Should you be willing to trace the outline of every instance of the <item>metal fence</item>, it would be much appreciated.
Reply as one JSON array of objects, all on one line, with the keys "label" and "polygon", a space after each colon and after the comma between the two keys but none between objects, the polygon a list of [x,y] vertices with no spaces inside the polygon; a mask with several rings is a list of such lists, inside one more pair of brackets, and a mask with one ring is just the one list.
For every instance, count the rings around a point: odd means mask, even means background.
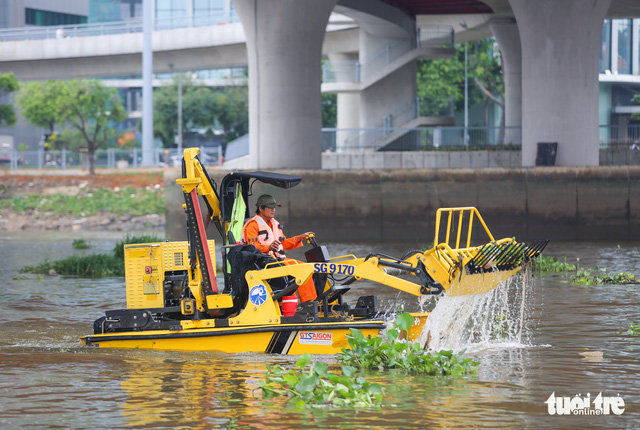
[{"label": "metal fence", "polygon": [[344,129],[326,128],[322,130],[323,151],[344,152],[357,150],[402,151],[437,151],[480,150],[493,150],[497,149],[516,150],[521,149],[521,127],[452,127],[382,128],[360,129]]},{"label": "metal fence", "polygon": [[[89,158],[87,152],[77,152],[68,150],[46,151],[41,149],[36,151],[7,151],[0,153],[0,168],[9,169],[59,169],[64,170],[68,168],[89,168]],[[140,167],[142,160],[142,151],[136,148],[129,150],[112,149],[100,150],[95,152],[95,168],[123,168]],[[159,167],[180,166],[182,157],[177,149],[170,149],[154,148],[153,152],[152,167]],[[222,164],[221,147],[201,147],[199,156],[202,163],[210,166]]]},{"label": "metal fence", "polygon": [[416,29],[417,47],[454,47],[454,29],[450,26],[424,26]]},{"label": "metal fence", "polygon": [[[142,18],[134,18],[129,20],[121,21],[98,23],[57,26],[35,26],[20,28],[0,29],[0,41],[11,41],[53,39],[61,37],[74,37],[97,36],[143,32]],[[207,26],[239,22],[237,14],[234,9],[233,11],[178,17],[156,18],[154,22],[154,30],[167,30],[181,28]],[[62,34],[57,30],[62,28]]]},{"label": "metal fence", "polygon": [[636,149],[640,150],[640,125],[601,125],[599,128],[599,149]]}]

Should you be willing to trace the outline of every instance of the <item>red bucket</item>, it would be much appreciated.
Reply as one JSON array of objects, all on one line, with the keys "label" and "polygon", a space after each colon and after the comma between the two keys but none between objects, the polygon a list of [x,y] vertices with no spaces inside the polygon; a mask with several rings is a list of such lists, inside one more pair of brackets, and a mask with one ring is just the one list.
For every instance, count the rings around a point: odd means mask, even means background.
[{"label": "red bucket", "polygon": [[298,304],[298,299],[296,295],[289,296],[282,296],[282,302],[281,306],[282,310],[282,316],[292,316],[295,314]]}]

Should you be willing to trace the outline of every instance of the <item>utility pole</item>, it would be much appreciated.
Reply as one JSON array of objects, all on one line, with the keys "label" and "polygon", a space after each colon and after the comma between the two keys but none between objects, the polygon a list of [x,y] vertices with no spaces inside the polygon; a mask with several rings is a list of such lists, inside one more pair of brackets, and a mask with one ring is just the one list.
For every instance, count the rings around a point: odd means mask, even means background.
[{"label": "utility pole", "polygon": [[182,137],[183,133],[182,128],[182,74],[178,74],[178,132],[177,141],[178,157],[181,158],[183,154],[182,143]]},{"label": "utility pole", "polygon": [[465,78],[464,91],[464,143],[467,147],[469,142],[468,131],[468,59],[467,46],[467,42],[465,42],[465,65],[464,74]]},{"label": "utility pole", "polygon": [[142,54],[143,62],[142,66],[143,84],[143,116],[142,145],[142,166],[151,166],[154,164],[153,143],[153,88],[152,84],[153,62],[152,37],[153,25],[153,0],[143,0],[143,50]]}]

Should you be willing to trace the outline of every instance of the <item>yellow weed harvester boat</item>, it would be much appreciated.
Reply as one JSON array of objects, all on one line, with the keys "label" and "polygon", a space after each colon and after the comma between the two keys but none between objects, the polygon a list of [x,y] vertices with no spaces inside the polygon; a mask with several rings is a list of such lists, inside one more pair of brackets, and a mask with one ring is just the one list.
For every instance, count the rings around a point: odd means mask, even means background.
[{"label": "yellow weed harvester boat", "polygon": [[[251,216],[247,206],[252,184],[257,181],[283,188],[293,187],[303,181],[300,177],[264,172],[230,173],[224,177],[218,190],[199,160],[197,148],[185,149],[181,178],[177,180],[184,193],[187,219],[188,241],[125,245],[126,295],[127,309],[109,311],[94,322],[94,334],[81,338],[86,345],[103,348],[129,348],[294,354],[334,354],[346,346],[350,328],[358,328],[366,335],[377,336],[384,327],[384,321],[377,308],[377,298],[371,295],[345,300],[347,294],[358,290],[357,282],[367,280],[417,296],[446,294],[461,295],[485,293],[515,274],[543,250],[548,241],[521,244],[510,238],[495,240],[477,210],[471,207],[438,209],[434,247],[426,251],[410,251],[399,259],[377,253],[363,258],[347,255],[330,258],[325,246],[320,246],[312,239],[312,248],[304,254],[308,262],[287,265],[259,252],[251,245],[237,243],[244,220]],[[283,297],[289,297],[312,277],[318,296],[316,300],[299,304],[290,312],[283,312]],[[215,242],[206,238],[206,224],[215,224],[223,240],[221,269],[224,274],[224,286],[217,285],[215,273]],[[487,233],[489,241],[482,246],[470,246],[474,221],[480,230]],[[420,333],[428,313],[414,313],[415,324],[408,336],[414,340]],[[208,210],[207,218],[203,218],[198,196],[202,196]],[[446,231],[443,242],[439,242],[439,233],[446,217]]]}]

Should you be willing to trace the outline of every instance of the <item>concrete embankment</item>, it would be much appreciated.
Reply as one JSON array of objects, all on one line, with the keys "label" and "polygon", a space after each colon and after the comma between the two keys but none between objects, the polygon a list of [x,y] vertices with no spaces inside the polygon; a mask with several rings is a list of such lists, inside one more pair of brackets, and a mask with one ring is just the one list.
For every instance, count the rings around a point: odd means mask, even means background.
[{"label": "concrete embankment", "polygon": [[[433,241],[436,209],[443,207],[474,206],[478,209],[496,238],[514,236],[520,240],[551,239],[555,241],[621,241],[640,240],[640,166],[615,167],[557,167],[505,169],[498,168],[474,170],[467,169],[365,170],[281,171],[285,173],[303,177],[303,182],[288,191],[255,182],[249,205],[253,212],[256,198],[263,193],[271,193],[283,206],[277,210],[276,218],[285,226],[285,232],[291,235],[306,231],[314,231],[321,241],[344,242],[380,242],[405,241],[428,245]],[[167,237],[173,240],[185,238],[185,216],[181,206],[184,201],[181,191],[175,182],[179,174],[178,170],[165,171],[167,211],[166,225]],[[211,169],[209,174],[218,184],[227,172]]]}]

